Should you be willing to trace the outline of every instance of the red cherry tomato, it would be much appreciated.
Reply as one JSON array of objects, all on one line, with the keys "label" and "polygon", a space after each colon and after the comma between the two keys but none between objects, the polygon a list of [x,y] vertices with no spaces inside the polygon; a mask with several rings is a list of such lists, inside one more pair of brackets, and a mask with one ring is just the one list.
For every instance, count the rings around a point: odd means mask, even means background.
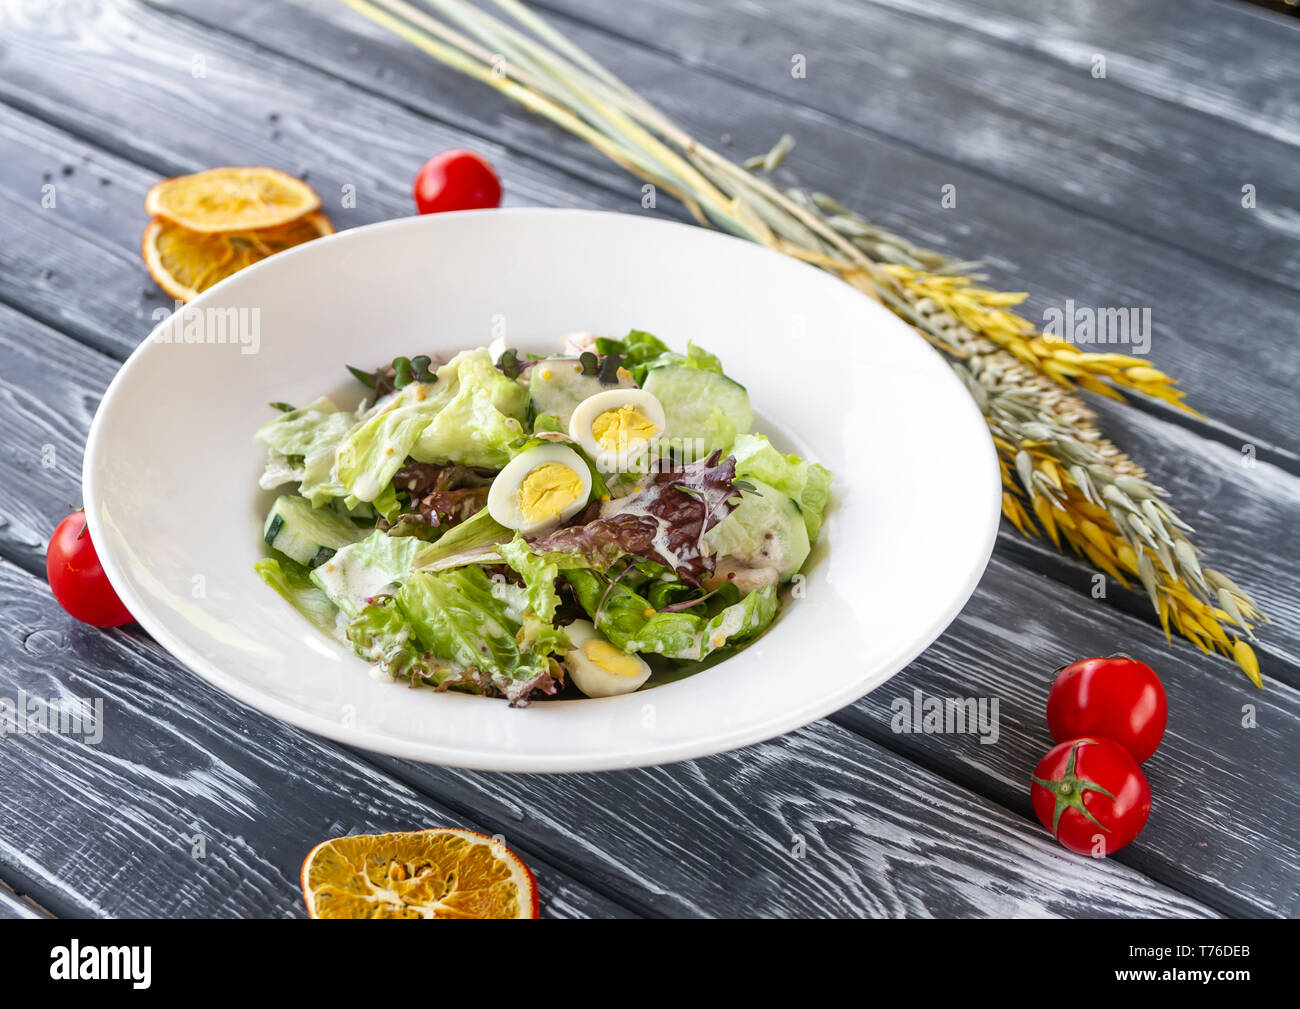
[{"label": "red cherry tomato", "polygon": [[1130,843],[1143,829],[1151,809],[1151,794],[1147,780],[1128,751],[1115,742],[1103,739],[1076,739],[1062,742],[1047,753],[1039,763],[1032,776],[1031,801],[1040,821],[1064,847],[1081,854],[1111,854]]},{"label": "red cherry tomato", "polygon": [[425,163],[415,177],[413,191],[418,213],[423,214],[461,210],[499,207],[502,191],[500,181],[489,163],[482,157],[470,151],[458,149],[438,154]]},{"label": "red cherry tomato", "polygon": [[98,627],[120,626],[134,620],[120,600],[105,574],[90,539],[83,511],[75,511],[59,523],[50,539],[46,560],[47,577],[55,598],[66,611],[76,619]]},{"label": "red cherry tomato", "polygon": [[1047,721],[1053,738],[1056,742],[1083,737],[1099,737],[1112,740],[1124,747],[1138,763],[1143,763],[1156,751],[1167,724],[1167,699],[1162,683],[1152,669],[1140,661],[1124,656],[1079,660],[1062,669],[1051,688],[1047,704]]}]

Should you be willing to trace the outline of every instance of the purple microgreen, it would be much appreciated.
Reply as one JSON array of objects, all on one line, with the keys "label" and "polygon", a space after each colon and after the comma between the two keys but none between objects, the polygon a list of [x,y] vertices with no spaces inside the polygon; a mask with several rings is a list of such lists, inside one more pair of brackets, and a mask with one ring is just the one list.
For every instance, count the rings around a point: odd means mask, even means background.
[{"label": "purple microgreen", "polygon": [[579,361],[584,375],[597,375],[599,362],[597,356],[590,351],[585,351],[579,357]]},{"label": "purple microgreen", "polygon": [[607,354],[601,363],[598,374],[599,381],[603,385],[616,385],[619,380],[618,372],[622,366],[623,356],[618,354]]},{"label": "purple microgreen", "polygon": [[614,587],[636,564],[636,557],[630,557],[627,563],[618,575],[610,580],[598,603],[593,619],[593,624],[598,625],[605,605]]},{"label": "purple microgreen", "polygon": [[506,377],[513,379],[518,378],[521,372],[521,366],[517,350],[513,348],[507,348],[500,357],[496,365]]},{"label": "purple microgreen", "polygon": [[413,376],[417,381],[424,383],[431,383],[437,381],[437,375],[429,368],[433,360],[427,355],[419,355],[411,359],[411,368]]}]

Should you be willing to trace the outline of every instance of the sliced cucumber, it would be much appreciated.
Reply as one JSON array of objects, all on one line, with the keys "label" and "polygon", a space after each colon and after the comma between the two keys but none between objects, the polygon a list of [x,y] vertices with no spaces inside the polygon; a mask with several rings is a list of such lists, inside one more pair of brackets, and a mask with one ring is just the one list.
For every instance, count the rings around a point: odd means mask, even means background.
[{"label": "sliced cucumber", "polygon": [[314,567],[329,559],[339,549],[362,538],[364,531],[348,519],[328,508],[314,509],[308,500],[296,495],[283,495],[275,501],[264,524],[264,539],[266,543],[292,559],[309,567]]},{"label": "sliced cucumber", "polygon": [[753,490],[742,490],[740,504],[705,535],[705,540],[720,560],[726,557],[736,558],[749,568],[775,568],[782,582],[789,580],[797,572],[809,555],[811,547],[803,517],[797,505],[788,495],[756,479],[746,477]]},{"label": "sliced cucumber", "polygon": [[531,368],[529,374],[529,391],[532,416],[548,414],[557,418],[561,431],[567,431],[572,413],[578,404],[591,396],[608,389],[636,387],[630,375],[625,372],[619,375],[616,383],[607,385],[602,383],[598,375],[583,373],[577,358],[552,358],[538,361]]},{"label": "sliced cucumber", "polygon": [[718,373],[685,365],[669,365],[650,370],[643,388],[657,397],[664,407],[667,424],[667,437],[672,440],[703,439],[706,454],[715,450],[728,451],[737,434],[749,432],[753,424],[753,414],[745,387]]}]

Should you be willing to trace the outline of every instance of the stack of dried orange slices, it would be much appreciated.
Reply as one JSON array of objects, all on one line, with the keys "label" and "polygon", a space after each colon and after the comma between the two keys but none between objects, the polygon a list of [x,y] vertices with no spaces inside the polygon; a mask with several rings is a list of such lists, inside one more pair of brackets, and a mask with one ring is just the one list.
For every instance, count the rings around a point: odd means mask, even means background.
[{"label": "stack of dried orange slices", "polygon": [[145,206],[153,218],[142,237],[142,252],[151,276],[169,294],[183,303],[241,269],[275,253],[333,232],[331,221],[319,211],[321,199],[304,181],[270,167],[221,167],[161,181],[148,191]]}]

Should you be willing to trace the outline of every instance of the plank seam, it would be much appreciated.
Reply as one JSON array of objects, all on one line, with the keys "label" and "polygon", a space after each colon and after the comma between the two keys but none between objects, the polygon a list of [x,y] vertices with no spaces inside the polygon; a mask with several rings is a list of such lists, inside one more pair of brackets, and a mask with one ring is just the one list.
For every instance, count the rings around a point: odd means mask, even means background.
[{"label": "plank seam", "polygon": [[1226,259],[1217,259],[1195,248],[1135,227],[1124,221],[1069,202],[1061,197],[1030,187],[1025,183],[999,176],[969,161],[947,154],[823,108],[798,100],[704,64],[688,63],[671,51],[578,16],[538,3],[532,5],[548,13],[554,20],[570,22],[626,44],[638,46],[672,61],[680,67],[823,116],[845,126],[962,170],[1015,192],[1039,199],[1057,208],[1085,218],[1098,221],[1120,232],[1140,238],[1165,248],[1174,249],[1202,263],[1292,292],[1300,290],[1300,282],[1290,283],[1255,271]]}]

